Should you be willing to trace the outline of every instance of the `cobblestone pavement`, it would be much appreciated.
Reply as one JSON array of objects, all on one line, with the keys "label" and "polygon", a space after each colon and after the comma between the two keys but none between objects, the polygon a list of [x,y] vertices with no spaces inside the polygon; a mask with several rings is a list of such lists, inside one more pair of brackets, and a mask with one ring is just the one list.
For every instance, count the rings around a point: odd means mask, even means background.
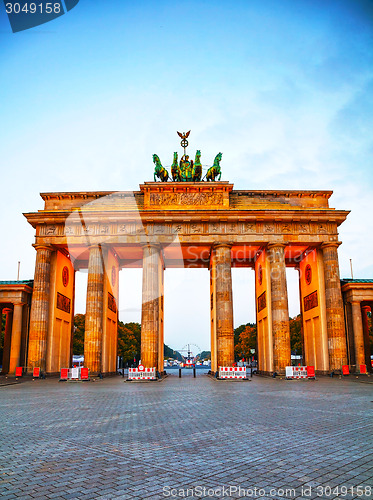
[{"label": "cobblestone pavement", "polygon": [[241,498],[281,499],[286,498],[373,498],[369,489],[373,482],[372,437],[373,385],[353,379],[326,379],[293,381],[256,377],[250,382],[217,382],[198,370],[196,380],[189,373],[180,380],[174,373],[162,382],[144,383],[124,383],[121,377],[86,383],[58,383],[56,379],[32,381],[0,388],[0,435],[1,447],[0,496],[3,500],[16,498],[111,499],[212,498]]}]

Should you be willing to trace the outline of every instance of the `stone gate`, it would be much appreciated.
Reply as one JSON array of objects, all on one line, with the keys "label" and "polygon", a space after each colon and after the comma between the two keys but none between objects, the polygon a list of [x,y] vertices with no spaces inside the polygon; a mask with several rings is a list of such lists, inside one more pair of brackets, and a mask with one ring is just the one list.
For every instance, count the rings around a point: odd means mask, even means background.
[{"label": "stone gate", "polygon": [[299,272],[305,362],[322,374],[339,368],[348,361],[338,259],[338,227],[346,218],[349,212],[329,207],[330,191],[262,191],[234,190],[230,182],[145,182],[137,192],[77,192],[43,193],[44,209],[24,215],[35,230],[36,262],[28,348],[28,371],[37,365],[48,373],[55,373],[69,364],[74,316],[75,270],[88,269],[85,344],[85,365],[94,373],[115,373],[118,312],[118,271],[127,267],[143,267],[141,357],[143,365],[163,371],[164,271],[172,267],[203,267],[210,271],[211,356],[213,373],[221,366],[233,365],[234,358],[231,267],[250,267],[255,270],[255,280],[259,370],[266,373],[282,373],[290,361],[290,338],[286,275],[286,266],[295,267]]}]

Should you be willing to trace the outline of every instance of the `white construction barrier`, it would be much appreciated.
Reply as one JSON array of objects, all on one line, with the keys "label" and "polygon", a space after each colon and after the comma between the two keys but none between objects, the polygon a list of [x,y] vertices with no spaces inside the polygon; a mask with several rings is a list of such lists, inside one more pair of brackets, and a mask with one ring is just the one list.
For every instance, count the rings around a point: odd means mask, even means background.
[{"label": "white construction barrier", "polygon": [[62,381],[67,380],[65,381],[74,380],[89,380],[89,372],[88,368],[84,367],[75,367],[71,368],[61,368],[60,375],[60,380]]},{"label": "white construction barrier", "polygon": [[242,366],[244,367],[219,367],[219,378],[222,379],[246,379],[246,367]]},{"label": "white construction barrier", "polygon": [[288,379],[298,379],[311,378],[315,378],[315,371],[313,366],[287,366],[285,370],[285,378]]},{"label": "white construction barrier", "polygon": [[128,371],[128,380],[156,380],[156,368],[148,368],[140,367],[143,369],[137,368],[129,368]]}]

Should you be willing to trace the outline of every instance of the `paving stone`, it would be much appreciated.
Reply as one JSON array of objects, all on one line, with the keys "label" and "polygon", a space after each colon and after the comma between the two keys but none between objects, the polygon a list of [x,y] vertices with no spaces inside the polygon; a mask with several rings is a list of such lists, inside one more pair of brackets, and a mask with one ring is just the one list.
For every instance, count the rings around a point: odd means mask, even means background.
[{"label": "paving stone", "polygon": [[[265,495],[259,498],[283,499],[288,497],[269,493],[271,489],[296,489],[296,498],[322,498],[315,488],[322,486],[369,486],[373,481],[372,439],[373,404],[369,385],[350,380],[319,379],[315,382],[301,381],[297,384],[277,379],[254,377],[251,383],[219,383],[197,372],[197,378],[187,375],[181,379],[172,375],[159,384],[126,384],[121,377],[103,380],[100,384],[59,384],[56,380],[48,379],[36,384],[29,382],[0,389],[0,497],[11,500],[15,498],[107,499],[116,498],[136,500],[170,498],[164,495],[172,489],[196,492],[200,488],[216,490],[223,487],[265,490]],[[311,488],[311,496],[302,497],[301,490],[307,486]],[[355,494],[338,498],[373,498],[373,495],[359,496]],[[235,491],[230,498],[249,498]],[[211,498],[206,494],[197,498]]]}]

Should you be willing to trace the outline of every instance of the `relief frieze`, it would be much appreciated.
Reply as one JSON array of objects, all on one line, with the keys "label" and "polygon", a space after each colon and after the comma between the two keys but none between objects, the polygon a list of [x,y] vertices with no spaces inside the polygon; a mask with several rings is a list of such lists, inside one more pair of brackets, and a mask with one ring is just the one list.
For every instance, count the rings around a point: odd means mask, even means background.
[{"label": "relief frieze", "polygon": [[178,223],[174,223],[172,226],[172,232],[176,234],[181,234],[185,232],[183,225],[184,224]]},{"label": "relief frieze", "polygon": [[57,235],[57,229],[56,225],[49,225],[51,226],[46,226],[45,230],[45,234],[48,236],[52,236]]},{"label": "relief frieze", "polygon": [[291,233],[292,231],[292,225],[288,223],[284,224],[282,224],[281,228],[281,232],[284,233]]},{"label": "relief frieze", "polygon": [[308,223],[300,223],[298,229],[299,233],[306,233],[310,232],[310,228]]},{"label": "relief frieze", "polygon": [[181,193],[150,193],[150,205],[163,205],[167,206],[172,205],[191,205],[195,206],[206,205],[223,205],[223,193],[188,193],[185,192]]},{"label": "relief frieze", "polygon": [[254,223],[245,223],[244,226],[244,233],[255,233],[256,231],[256,224]]},{"label": "relief frieze", "polygon": [[190,231],[192,234],[201,233],[202,233],[202,224],[200,224],[192,223],[190,226]]},{"label": "relief frieze", "polygon": [[221,231],[221,224],[217,222],[212,222],[214,223],[210,223],[209,228],[210,226],[210,233],[214,234],[222,232]]}]

